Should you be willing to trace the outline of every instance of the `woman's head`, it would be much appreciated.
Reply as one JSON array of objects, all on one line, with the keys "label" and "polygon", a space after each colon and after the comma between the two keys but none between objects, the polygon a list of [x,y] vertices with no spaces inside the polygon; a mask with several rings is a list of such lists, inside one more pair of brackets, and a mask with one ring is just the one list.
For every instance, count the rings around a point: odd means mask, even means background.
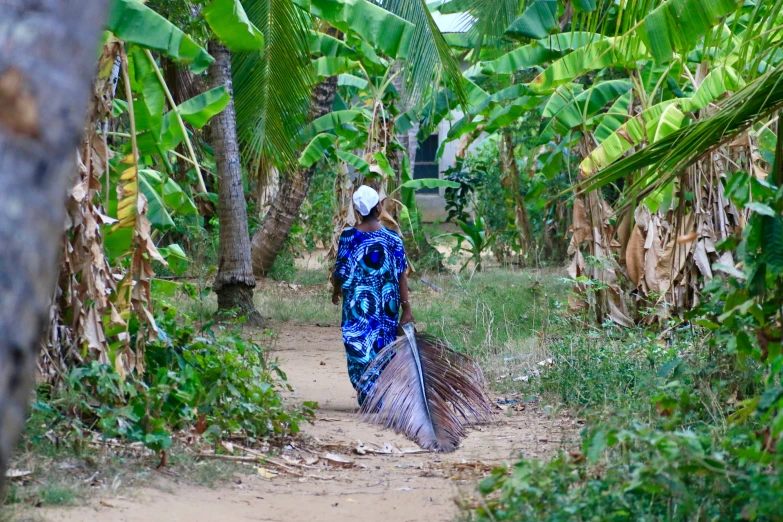
[{"label": "woman's head", "polygon": [[379,194],[369,186],[363,185],[356,190],[353,195],[353,202],[356,209],[363,218],[372,217],[377,217],[378,207],[380,200]]}]

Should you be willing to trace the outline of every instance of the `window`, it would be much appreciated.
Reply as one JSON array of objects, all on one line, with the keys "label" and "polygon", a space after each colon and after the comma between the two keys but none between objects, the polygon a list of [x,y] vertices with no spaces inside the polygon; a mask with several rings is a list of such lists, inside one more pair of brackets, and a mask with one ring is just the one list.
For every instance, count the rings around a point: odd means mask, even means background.
[{"label": "window", "polygon": [[[436,158],[437,151],[439,146],[438,138],[438,134],[433,134],[421,142],[419,142],[413,167],[413,179],[439,178],[439,164]],[[421,194],[438,194],[438,188],[423,188],[417,192]]]}]

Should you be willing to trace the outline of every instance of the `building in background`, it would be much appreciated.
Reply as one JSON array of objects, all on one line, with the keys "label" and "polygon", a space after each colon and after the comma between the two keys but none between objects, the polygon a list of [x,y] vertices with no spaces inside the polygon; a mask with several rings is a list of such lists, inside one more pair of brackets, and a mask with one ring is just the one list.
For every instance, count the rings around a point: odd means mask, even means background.
[{"label": "building in background", "polygon": [[[437,152],[445,140],[452,125],[463,116],[460,111],[453,111],[451,119],[442,121],[438,126],[435,132],[421,141],[417,141],[418,126],[407,133],[408,152],[412,162],[413,179],[432,178],[443,178],[445,172],[456,165],[456,155],[458,140],[446,143],[441,157],[437,158]],[[417,192],[417,204],[422,214],[423,221],[430,223],[440,220],[445,220],[447,213],[445,209],[444,189],[422,189]],[[469,27],[465,22],[463,15],[459,14],[444,15],[434,10],[433,18],[443,34],[466,32]],[[468,150],[473,151],[483,139],[483,135],[471,145]],[[469,64],[463,64],[463,68],[467,69]]]}]

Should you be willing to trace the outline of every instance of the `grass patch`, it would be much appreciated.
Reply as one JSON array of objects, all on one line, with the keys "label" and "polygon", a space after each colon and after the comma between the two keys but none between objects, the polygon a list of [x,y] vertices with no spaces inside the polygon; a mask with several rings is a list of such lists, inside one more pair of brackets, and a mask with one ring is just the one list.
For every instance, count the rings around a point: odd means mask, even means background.
[{"label": "grass patch", "polygon": [[339,326],[340,322],[340,307],[331,304],[331,289],[328,283],[328,273],[323,271],[326,276],[319,276],[311,274],[302,278],[309,281],[317,280],[321,283],[306,285],[302,283],[266,283],[255,295],[255,302],[263,317],[275,322],[292,322],[298,324],[319,324]]},{"label": "grass patch", "polygon": [[449,342],[458,349],[476,358],[481,364],[487,377],[493,386],[502,390],[514,390],[547,358],[547,348],[541,341],[553,316],[564,310],[567,293],[567,288],[555,270],[532,270],[518,271],[499,269],[475,274],[471,279],[451,274],[446,274],[424,278],[444,290],[440,293],[418,280],[411,282],[413,312],[420,328]]},{"label": "grass patch", "polygon": [[[568,288],[556,270],[523,270],[494,269],[476,274],[471,278],[453,274],[423,275],[426,280],[442,290],[438,292],[415,276],[410,279],[411,302],[418,328],[445,339],[458,349],[478,359],[493,387],[505,390],[515,390],[548,356],[547,347],[541,342],[551,320],[564,310]],[[256,303],[264,316],[275,322],[292,322],[298,324],[325,324],[340,328],[340,308],[330,304],[331,288],[328,282],[328,270],[297,271],[289,282],[266,282],[256,293]]]}]

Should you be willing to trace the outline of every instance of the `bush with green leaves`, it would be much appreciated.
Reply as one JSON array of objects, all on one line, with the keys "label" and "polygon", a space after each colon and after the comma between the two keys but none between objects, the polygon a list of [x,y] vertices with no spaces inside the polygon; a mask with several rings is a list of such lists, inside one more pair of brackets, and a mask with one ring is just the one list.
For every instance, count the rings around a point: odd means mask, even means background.
[{"label": "bush with green leaves", "polygon": [[777,504],[783,489],[783,453],[765,450],[756,434],[758,423],[727,423],[732,408],[726,405],[736,393],[753,393],[757,367],[736,367],[732,383],[721,381],[727,360],[708,353],[687,327],[675,332],[663,347],[655,335],[642,331],[583,332],[556,321],[554,326],[563,333],[552,343],[553,368],[543,373],[537,391],[572,408],[587,421],[581,442],[547,462],[524,459],[509,468],[496,469],[478,488],[483,500],[468,516],[475,521],[523,521],[610,520],[623,521],[759,519],[779,520]]},{"label": "bush with green leaves", "polygon": [[464,271],[472,261],[474,264],[474,271],[480,271],[482,266],[482,256],[492,245],[495,239],[495,235],[487,231],[484,219],[478,214],[473,222],[467,222],[460,220],[456,221],[462,232],[458,232],[443,234],[437,237],[450,237],[456,239],[456,244],[453,251],[463,251],[471,255],[461,266],[460,271]]},{"label": "bush with green leaves", "polygon": [[718,244],[718,249],[733,252],[738,264],[712,266],[717,276],[706,286],[701,307],[691,314],[692,324],[669,330],[666,336],[640,331],[601,330],[561,334],[551,343],[554,368],[540,377],[539,390],[575,409],[589,421],[582,434],[582,446],[545,463],[523,460],[512,468],[496,470],[479,488],[484,502],[469,515],[473,520],[542,520],[783,520],[778,501],[783,494],[783,389],[780,383],[783,370],[783,189],[742,172],[730,176],[725,192],[739,208],[752,210],[742,231]]},{"label": "bush with green leaves", "polygon": [[524,460],[508,469],[498,469],[480,484],[479,491],[485,500],[469,518],[478,521],[629,521],[783,520],[779,507],[780,496],[783,491],[783,473],[780,468],[781,460],[777,457],[764,464],[732,455],[726,448],[747,443],[743,434],[728,434],[722,438],[689,430],[666,431],[647,427],[640,423],[632,423],[621,429],[596,429],[585,439],[584,452],[563,453],[548,462]]},{"label": "bush with green leaves", "polygon": [[446,188],[444,193],[447,215],[446,221],[469,221],[471,217],[468,210],[471,205],[475,206],[476,195],[488,181],[486,167],[483,163],[474,161],[469,163],[469,168],[463,168],[464,160],[458,158],[455,166],[448,169],[444,172],[444,179],[457,183],[460,187]]},{"label": "bush with green leaves", "polygon": [[124,378],[111,366],[97,361],[72,369],[62,389],[56,392],[56,397],[47,397],[41,394],[35,408],[51,415],[53,423],[67,425],[75,445],[81,444],[81,438],[90,430],[108,438],[119,438],[141,443],[155,451],[163,451],[172,445],[172,432],[197,428],[207,440],[215,441],[240,435],[252,443],[263,440],[282,439],[298,433],[300,424],[311,419],[317,405],[309,402],[294,406],[285,403],[280,392],[288,387],[285,375],[276,362],[270,362],[259,344],[242,336],[240,330],[228,331],[211,323],[197,330],[193,323],[179,314],[175,308],[169,308],[158,316],[159,340],[147,345],[145,356],[146,368],[142,378],[132,374]]}]

